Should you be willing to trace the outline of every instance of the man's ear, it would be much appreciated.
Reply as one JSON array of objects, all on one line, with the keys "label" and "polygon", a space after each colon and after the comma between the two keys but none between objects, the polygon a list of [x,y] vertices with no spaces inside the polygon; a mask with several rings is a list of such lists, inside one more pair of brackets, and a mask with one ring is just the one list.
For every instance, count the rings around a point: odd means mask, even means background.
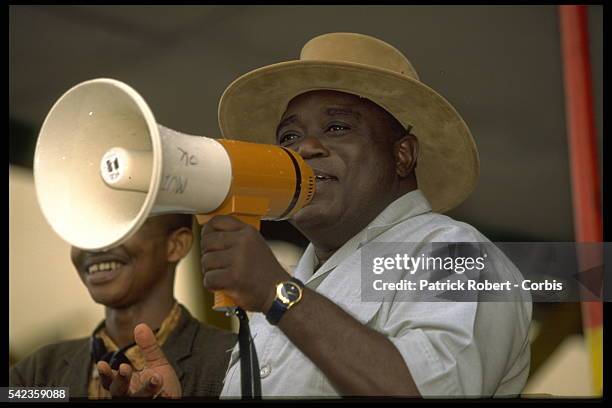
[{"label": "man's ear", "polygon": [[400,178],[408,177],[416,169],[419,147],[419,145],[416,136],[410,133],[406,133],[401,139],[395,142],[394,147],[394,156],[396,164],[396,172]]},{"label": "man's ear", "polygon": [[167,261],[171,263],[177,263],[188,254],[193,242],[193,233],[191,229],[187,227],[182,227],[171,232],[167,240]]}]

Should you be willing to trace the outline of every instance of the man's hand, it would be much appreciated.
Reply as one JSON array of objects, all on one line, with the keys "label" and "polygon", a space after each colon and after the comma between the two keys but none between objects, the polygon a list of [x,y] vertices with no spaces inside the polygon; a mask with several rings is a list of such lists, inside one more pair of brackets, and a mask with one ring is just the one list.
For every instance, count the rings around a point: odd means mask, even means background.
[{"label": "man's hand", "polygon": [[151,329],[146,324],[142,323],[134,327],[134,338],[144,357],[145,363],[142,371],[134,371],[129,364],[121,364],[118,370],[112,370],[109,364],[104,361],[97,362],[97,366],[102,386],[111,392],[113,397],[132,397],[155,398],[159,396],[166,398],[180,398],[182,394],[182,389],[176,373],[161,350]]},{"label": "man's hand", "polygon": [[[283,316],[278,326],[289,339],[324,373],[341,395],[377,395],[410,396],[419,395],[410,373],[399,351],[387,337],[365,326],[326,297],[307,287],[303,289],[303,297],[298,307],[293,307]],[[292,278],[280,265],[260,233],[251,226],[229,216],[215,216],[202,228],[201,241],[204,286],[211,290],[222,290],[242,308],[250,311],[267,312],[273,301],[275,284]]]},{"label": "man's hand", "polygon": [[261,234],[253,227],[231,216],[221,215],[213,217],[202,229],[201,236],[201,263],[204,276],[204,285],[208,290],[217,291],[221,290],[229,296],[233,298],[237,305],[245,310],[260,312],[267,312],[271,306],[275,296],[275,288],[276,284],[290,279],[291,277],[278,262]]}]

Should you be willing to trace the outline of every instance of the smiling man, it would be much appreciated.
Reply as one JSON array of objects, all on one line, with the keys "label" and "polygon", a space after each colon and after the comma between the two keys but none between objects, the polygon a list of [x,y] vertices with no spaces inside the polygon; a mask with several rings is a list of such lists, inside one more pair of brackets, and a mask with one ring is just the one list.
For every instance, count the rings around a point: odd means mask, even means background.
[{"label": "smiling man", "polygon": [[[12,367],[9,374],[10,386],[69,386],[71,397],[108,398],[112,394],[106,390],[115,377],[128,378],[132,370],[136,370],[135,380],[153,394],[158,393],[162,385],[165,370],[171,369],[175,377],[173,385],[184,396],[218,396],[221,390],[223,375],[229,356],[228,350],[235,344],[235,335],[201,324],[174,298],[174,284],[176,264],[189,253],[193,239],[191,215],[161,215],[149,218],[139,230],[123,244],[104,252],[92,252],[71,247],[71,258],[78,274],[95,302],[105,306],[105,319],[93,332],[92,337],[62,342],[47,346]],[[161,345],[164,355],[160,356],[145,346],[152,341]],[[138,389],[124,389],[123,395],[137,394]],[[126,386],[126,381],[116,381],[114,387]],[[149,328],[156,329],[155,336]]]},{"label": "smiling man", "polygon": [[[416,189],[416,179],[413,172],[419,147],[414,136],[408,133],[392,116],[372,102],[347,93],[321,90],[307,92],[292,99],[276,132],[276,142],[282,146],[294,149],[301,154],[317,175],[316,196],[312,203],[297,214],[291,222],[313,241],[319,243],[316,247],[318,259],[324,262],[343,243],[349,240],[355,232],[362,229],[392,201],[404,192]],[[398,170],[403,177],[388,177]],[[398,153],[402,155],[400,164],[393,155]]]},{"label": "smiling man", "polygon": [[[312,201],[289,220],[311,241],[291,276],[282,268],[258,231],[230,216],[215,216],[202,229],[202,264],[205,288],[224,291],[243,309],[254,312],[250,325],[260,366],[261,392],[264,397],[327,397],[359,395],[424,397],[451,396],[515,396],[521,392],[528,375],[530,356],[528,333],[531,317],[531,300],[518,295],[503,302],[468,301],[452,302],[401,301],[398,296],[389,301],[365,301],[362,292],[362,252],[382,243],[489,242],[475,228],[440,214],[460,204],[474,189],[479,171],[477,150],[468,127],[450,103],[421,82],[407,58],[387,43],[361,34],[335,33],[315,37],[303,47],[300,59],[260,68],[237,79],[225,91],[219,104],[219,122],[224,138],[281,145],[300,154],[316,174],[316,191]],[[239,397],[242,389],[238,347],[233,350],[221,397]],[[502,253],[491,253],[486,270],[514,283],[521,281],[520,273]],[[170,385],[174,374],[168,371],[165,379]]]},{"label": "smiling man", "polygon": [[[204,227],[202,234],[204,285],[210,289],[227,291],[242,308],[257,312],[250,322],[259,360],[263,396],[306,397],[349,395],[412,396],[512,396],[520,393],[527,379],[530,357],[528,334],[532,304],[521,296],[502,302],[363,301],[361,252],[379,243],[488,242],[475,228],[440,214],[460,204],[474,190],[479,172],[478,154],[468,126],[447,100],[422,83],[407,57],[390,45],[370,36],[348,33],[332,33],[313,38],[303,48],[299,60],[283,62],[254,70],[235,80],[225,91],[219,104],[219,122],[224,137],[262,143],[275,143],[298,152],[317,174],[316,192],[311,202],[289,221],[311,241],[291,277],[280,268],[257,231],[229,217],[217,217]],[[497,254],[488,264],[489,271],[517,283],[521,274],[503,254]],[[234,349],[222,396],[240,396],[240,366]]]}]

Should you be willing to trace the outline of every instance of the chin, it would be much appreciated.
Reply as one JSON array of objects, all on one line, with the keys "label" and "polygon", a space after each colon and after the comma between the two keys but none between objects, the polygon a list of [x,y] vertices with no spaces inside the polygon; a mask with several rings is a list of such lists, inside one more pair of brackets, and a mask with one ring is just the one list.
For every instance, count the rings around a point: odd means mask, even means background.
[{"label": "chin", "polygon": [[115,307],[116,302],[113,298],[108,296],[95,294],[91,294],[91,296],[95,303],[99,304],[106,307],[111,307],[111,308]]},{"label": "chin", "polygon": [[331,211],[332,209],[328,206],[319,205],[315,204],[316,205],[309,205],[303,208],[294,215],[291,219],[291,223],[298,229],[305,233],[314,229],[329,229],[338,219],[340,215],[334,215]]},{"label": "chin", "polygon": [[106,307],[115,308],[119,308],[123,307],[125,302],[126,298],[125,294],[111,289],[113,288],[94,288],[93,290],[89,288],[90,297],[98,304],[100,304]]}]

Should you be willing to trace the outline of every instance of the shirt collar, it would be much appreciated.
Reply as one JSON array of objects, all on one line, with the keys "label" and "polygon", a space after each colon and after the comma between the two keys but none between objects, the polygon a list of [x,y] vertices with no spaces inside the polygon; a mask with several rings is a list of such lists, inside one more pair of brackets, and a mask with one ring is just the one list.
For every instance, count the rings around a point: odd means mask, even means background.
[{"label": "shirt collar", "polygon": [[294,274],[295,277],[307,283],[310,282],[335,268],[338,264],[348,256],[392,227],[408,219],[431,211],[431,206],[429,202],[421,191],[417,189],[403,195],[391,203],[362,230],[350,239],[329,258],[324,264],[320,266],[316,272],[314,270],[318,262],[312,242],[309,244],[297,265]]},{"label": "shirt collar", "polygon": [[394,201],[390,204],[360,233],[364,237],[360,243],[360,247],[374,239],[382,233],[394,226],[410,218],[426,213],[431,212],[432,208],[429,202],[421,191],[417,189],[405,194]]}]

